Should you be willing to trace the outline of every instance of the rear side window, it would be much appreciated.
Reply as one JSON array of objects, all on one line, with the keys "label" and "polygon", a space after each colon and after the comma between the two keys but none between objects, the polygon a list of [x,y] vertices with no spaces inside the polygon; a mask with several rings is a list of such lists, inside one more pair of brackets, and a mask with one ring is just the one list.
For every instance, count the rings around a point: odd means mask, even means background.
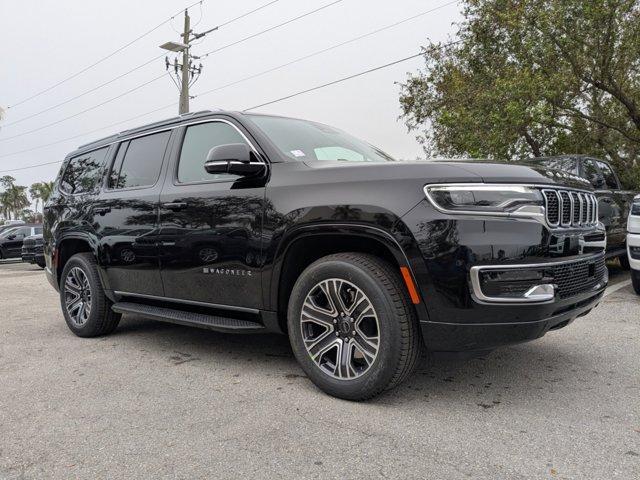
[{"label": "rear side window", "polygon": [[223,122],[210,122],[187,127],[180,155],[177,176],[179,183],[219,180],[234,180],[239,176],[228,174],[208,174],[204,167],[209,150],[220,145],[239,143],[246,143],[245,139],[235,127]]},{"label": "rear side window", "polygon": [[35,227],[34,232],[35,235],[38,235],[43,233],[43,227]]},{"label": "rear side window", "polygon": [[155,184],[159,176],[163,158],[171,132],[168,131],[145,136],[121,143],[109,176],[109,187],[115,189],[151,186]]},{"label": "rear side window", "polygon": [[102,177],[108,146],[70,159],[65,169],[60,182],[60,188],[64,193],[71,194],[76,194],[92,192],[99,186]]}]

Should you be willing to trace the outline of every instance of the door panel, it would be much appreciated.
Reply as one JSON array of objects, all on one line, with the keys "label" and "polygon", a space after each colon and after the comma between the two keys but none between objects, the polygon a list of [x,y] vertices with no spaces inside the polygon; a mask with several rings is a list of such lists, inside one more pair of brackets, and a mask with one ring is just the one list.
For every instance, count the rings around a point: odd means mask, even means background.
[{"label": "door panel", "polygon": [[110,289],[123,292],[160,296],[164,294],[159,268],[158,225],[158,204],[162,183],[162,175],[165,155],[168,155],[168,148],[171,132],[166,131],[121,142],[107,176],[107,188],[92,207],[92,213],[99,241],[100,262],[106,273]]},{"label": "door panel", "polygon": [[249,142],[235,126],[227,122],[214,121],[188,127],[181,132],[183,139],[175,150],[176,163],[167,176],[160,200],[160,245],[161,273],[166,297],[177,299],[256,309],[262,307],[261,280],[262,257],[261,252],[261,232],[265,190],[263,181],[245,181],[236,176],[222,174],[210,175],[204,169],[207,153],[212,147],[223,144]]}]

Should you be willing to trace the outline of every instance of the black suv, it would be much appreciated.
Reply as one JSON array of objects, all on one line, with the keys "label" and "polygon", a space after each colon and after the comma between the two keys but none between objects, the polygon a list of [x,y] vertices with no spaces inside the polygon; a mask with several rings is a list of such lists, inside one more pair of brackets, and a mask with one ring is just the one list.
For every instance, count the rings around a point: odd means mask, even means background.
[{"label": "black suv", "polygon": [[[326,392],[346,399],[366,399],[398,384],[411,373],[424,346],[432,352],[484,352],[503,345],[535,339],[586,314],[599,303],[608,280],[604,259],[604,234],[597,221],[597,203],[588,182],[547,168],[483,163],[398,162],[380,150],[337,129],[309,121],[247,113],[208,111],[190,114],[127,131],[80,147],[65,158],[54,193],[45,208],[45,254],[48,280],[58,289],[66,322],[75,335],[87,337],[111,333],[123,313],[135,313],[165,321],[229,332],[287,332],[295,355],[310,379]],[[584,206],[577,217],[558,201],[558,195],[574,195]]]}]

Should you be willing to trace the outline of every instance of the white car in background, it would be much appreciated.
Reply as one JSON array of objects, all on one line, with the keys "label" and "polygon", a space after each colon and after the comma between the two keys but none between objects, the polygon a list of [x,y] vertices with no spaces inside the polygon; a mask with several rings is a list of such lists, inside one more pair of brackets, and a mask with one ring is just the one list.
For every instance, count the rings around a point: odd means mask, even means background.
[{"label": "white car in background", "polygon": [[631,276],[634,289],[636,293],[640,295],[640,195],[637,195],[634,199],[632,203],[627,225],[627,248],[629,261],[631,269]]}]

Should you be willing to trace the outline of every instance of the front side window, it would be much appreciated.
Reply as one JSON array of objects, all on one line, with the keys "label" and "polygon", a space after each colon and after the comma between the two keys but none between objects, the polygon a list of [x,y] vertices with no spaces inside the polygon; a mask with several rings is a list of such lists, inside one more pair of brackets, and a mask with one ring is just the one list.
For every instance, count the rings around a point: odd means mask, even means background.
[{"label": "front side window", "polygon": [[109,187],[115,189],[141,187],[151,186],[155,184],[159,176],[163,159],[168,143],[171,131],[163,132],[133,139],[120,143],[109,177]]},{"label": "front side window", "polygon": [[614,173],[610,166],[604,162],[598,161],[597,163],[604,177],[607,188],[614,190],[618,189],[618,183]]},{"label": "front side window", "polygon": [[102,177],[108,146],[70,159],[65,169],[60,182],[60,189],[67,194],[73,194],[88,193],[94,191],[99,185]]},{"label": "front side window", "polygon": [[214,147],[227,144],[246,143],[245,139],[235,127],[224,122],[210,122],[190,126],[187,128],[182,146],[178,165],[177,178],[180,183],[185,183],[205,181],[227,180],[232,181],[240,177],[236,175],[226,174],[209,174],[204,167],[208,153]]},{"label": "front side window", "polygon": [[361,162],[382,162],[395,161],[392,157],[375,147],[344,132],[329,126],[309,121],[280,117],[253,115],[247,115],[270,139],[285,156],[295,160],[301,160]]}]

